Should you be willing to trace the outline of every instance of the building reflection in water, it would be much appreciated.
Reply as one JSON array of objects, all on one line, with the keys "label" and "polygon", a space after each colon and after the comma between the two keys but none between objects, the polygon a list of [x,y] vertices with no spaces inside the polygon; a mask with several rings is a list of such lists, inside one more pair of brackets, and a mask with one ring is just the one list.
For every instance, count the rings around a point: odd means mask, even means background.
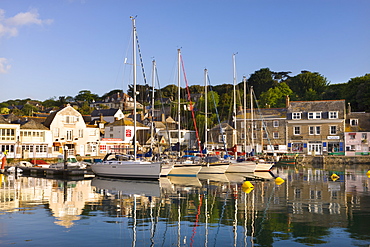
[{"label": "building reflection in water", "polygon": [[[90,218],[97,217],[98,212],[103,212],[105,217],[110,217],[112,223],[121,223],[122,227],[131,230],[124,232],[134,245],[138,239],[149,244],[175,245],[182,246],[202,242],[205,246],[223,243],[228,244],[232,241],[234,246],[270,245],[279,241],[287,241],[308,244],[328,243],[332,228],[343,228],[350,233],[351,238],[358,240],[369,240],[370,236],[366,231],[369,219],[363,216],[370,212],[369,199],[369,179],[366,175],[367,168],[362,166],[342,167],[309,167],[283,167],[275,168],[272,175],[268,173],[257,175],[228,175],[189,178],[169,177],[154,181],[145,181],[103,178],[97,177],[91,180],[67,181],[28,177],[16,177],[0,175],[0,212],[13,212],[30,210],[41,205],[50,211],[55,219],[55,224],[68,228],[72,227],[84,216]],[[244,180],[250,180],[254,187],[248,190],[242,187]],[[275,183],[274,175],[282,178],[286,181],[279,185]],[[332,173],[338,174],[339,179],[332,179]],[[90,228],[94,225],[90,223]]]}]

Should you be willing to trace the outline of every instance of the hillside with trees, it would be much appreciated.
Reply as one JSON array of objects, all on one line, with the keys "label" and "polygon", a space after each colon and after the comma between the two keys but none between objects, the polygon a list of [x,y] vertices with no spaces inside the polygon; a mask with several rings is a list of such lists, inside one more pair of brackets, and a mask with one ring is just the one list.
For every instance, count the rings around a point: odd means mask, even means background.
[{"label": "hillside with trees", "polygon": [[[263,68],[250,75],[246,82],[248,90],[252,86],[260,108],[278,108],[285,107],[285,101],[287,94],[294,101],[321,100],[332,100],[345,99],[347,103],[350,103],[352,111],[361,111],[370,112],[370,73],[363,76],[352,78],[347,82],[339,84],[330,84],[327,78],[317,72],[303,71],[293,77],[290,71],[273,72],[268,68]],[[105,98],[118,92],[123,93],[122,90],[115,89],[101,96],[97,95],[88,90],[82,90],[75,96],[54,96],[44,101],[40,101],[29,99],[20,99],[10,100],[0,103],[0,114],[11,114],[29,116],[37,112],[49,112],[53,109],[57,109],[62,106],[68,103],[75,107],[82,114],[87,115],[91,113],[94,109],[88,105],[92,102],[97,102]],[[232,116],[233,102],[233,84],[219,84],[221,85],[209,86],[208,92],[209,92],[207,101],[210,108],[210,114],[208,115],[210,126],[217,124],[218,118],[222,121],[230,120]],[[194,109],[197,119],[200,123],[204,122],[204,86],[197,85],[189,86],[189,90],[185,88],[180,89],[182,101],[184,105],[188,104],[188,91],[189,91],[194,102]],[[175,85],[168,85],[160,89],[154,89],[154,95],[157,107],[163,103],[160,99],[166,98],[170,103],[173,114],[177,111],[177,101],[178,87]],[[137,85],[138,95],[137,100],[141,103],[146,106],[151,103],[152,92],[153,88],[147,85]],[[242,81],[236,85],[237,93],[237,105],[242,106],[244,82]],[[128,95],[133,96],[133,87],[129,84]]]}]

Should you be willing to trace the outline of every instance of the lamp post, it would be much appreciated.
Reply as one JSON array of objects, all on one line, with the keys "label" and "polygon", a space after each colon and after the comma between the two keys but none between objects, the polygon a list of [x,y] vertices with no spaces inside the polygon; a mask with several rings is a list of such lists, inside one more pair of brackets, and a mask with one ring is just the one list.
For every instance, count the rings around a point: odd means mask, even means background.
[{"label": "lamp post", "polygon": [[64,146],[64,170],[67,170],[67,158],[68,150],[68,146]]}]

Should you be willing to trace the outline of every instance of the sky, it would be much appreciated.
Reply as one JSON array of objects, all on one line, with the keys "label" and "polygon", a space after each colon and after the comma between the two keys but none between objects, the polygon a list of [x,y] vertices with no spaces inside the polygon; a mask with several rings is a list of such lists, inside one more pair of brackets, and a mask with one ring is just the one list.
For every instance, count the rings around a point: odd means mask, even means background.
[{"label": "sky", "polygon": [[[61,96],[76,96],[81,90],[88,90],[100,96],[112,90],[122,89],[126,92],[129,84],[132,84],[132,22],[129,16],[135,16],[138,37],[147,83],[151,86],[152,60],[156,61],[158,77],[156,88],[172,84],[177,85],[177,48],[181,50],[188,85],[204,85],[204,69],[208,70],[211,85],[233,84],[233,54],[235,54],[235,67],[237,82],[262,68],[268,68],[272,71],[291,71],[292,77],[304,70],[321,73],[331,84],[348,82],[352,78],[365,75],[370,72],[370,1],[364,0],[134,0],[0,0],[0,103],[9,100],[30,98],[36,100],[57,99]],[[141,67],[137,64],[138,84],[143,84]]]}]

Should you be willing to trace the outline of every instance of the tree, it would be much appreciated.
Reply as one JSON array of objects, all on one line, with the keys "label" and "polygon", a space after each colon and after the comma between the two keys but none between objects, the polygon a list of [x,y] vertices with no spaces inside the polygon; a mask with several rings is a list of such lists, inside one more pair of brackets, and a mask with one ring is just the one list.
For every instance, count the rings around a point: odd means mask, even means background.
[{"label": "tree", "polygon": [[288,85],[293,91],[296,95],[299,100],[318,100],[323,99],[324,93],[327,88],[328,88],[329,84],[328,80],[320,74],[316,72],[302,71],[301,73],[287,80]]},{"label": "tree", "polygon": [[32,116],[34,112],[35,113],[38,112],[38,108],[29,104],[25,104],[21,110],[22,114],[23,115],[28,116]]},{"label": "tree", "polygon": [[[151,101],[152,91],[152,87],[148,85],[136,85],[136,89],[137,93],[136,100],[144,105],[148,105]],[[127,94],[132,97],[134,97],[133,90],[134,92],[134,86],[135,85],[131,84],[128,89]]]},{"label": "tree", "polygon": [[73,98],[77,101],[89,102],[87,103],[89,103],[93,101],[97,101],[99,98],[100,97],[96,94],[91,93],[91,91],[87,90],[82,90]]},{"label": "tree", "polygon": [[370,111],[370,74],[365,74],[364,76],[352,78],[350,80],[347,84],[345,88],[345,93],[344,95],[347,102],[350,102],[351,106],[354,111]]},{"label": "tree", "polygon": [[288,96],[293,94],[293,92],[285,82],[283,82],[272,88],[270,88],[267,92],[263,92],[260,97],[260,103],[261,107],[267,106],[269,107],[276,108],[280,108],[285,107],[286,102],[285,101],[287,94]]},{"label": "tree", "polygon": [[253,89],[257,98],[259,98],[260,94],[267,91],[274,86],[277,85],[277,81],[274,80],[274,72],[270,71],[270,69],[268,68],[263,68],[257,71],[256,71],[249,77],[248,82],[249,86],[253,86]]}]

